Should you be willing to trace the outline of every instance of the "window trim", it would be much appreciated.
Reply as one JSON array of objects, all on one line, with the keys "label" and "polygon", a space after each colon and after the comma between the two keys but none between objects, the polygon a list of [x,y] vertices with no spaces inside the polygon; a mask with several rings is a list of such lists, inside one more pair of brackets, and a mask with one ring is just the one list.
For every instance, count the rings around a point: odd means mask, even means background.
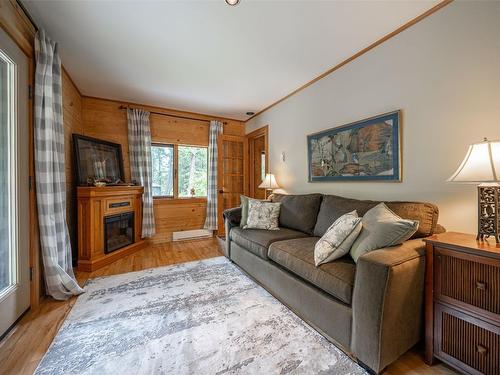
[{"label": "window trim", "polygon": [[179,146],[190,147],[207,148],[207,189],[208,187],[208,145],[192,144],[163,143],[162,142],[152,141],[150,146],[163,147],[168,147],[173,148],[173,195],[169,195],[165,196],[161,195],[157,196],[153,196],[153,200],[162,201],[176,201],[205,202],[207,201],[207,196],[198,196],[190,197],[192,196],[183,197],[179,196],[178,165],[178,150]]},{"label": "window trim", "polygon": [[173,175],[173,194],[171,195],[153,195],[153,199],[171,199],[175,198],[176,188],[175,190],[176,178],[176,160],[175,153],[176,155],[175,145],[173,144],[167,144],[155,142],[151,142],[151,147],[159,147],[172,148],[173,152],[173,159],[172,163]]}]

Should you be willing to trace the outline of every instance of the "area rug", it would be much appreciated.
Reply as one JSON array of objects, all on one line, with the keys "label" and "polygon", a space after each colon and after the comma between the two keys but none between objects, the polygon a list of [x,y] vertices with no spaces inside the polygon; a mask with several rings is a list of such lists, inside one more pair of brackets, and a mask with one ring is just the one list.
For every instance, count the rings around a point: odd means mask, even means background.
[{"label": "area rug", "polygon": [[35,374],[282,374],[367,374],[354,361],[320,335],[224,257],[209,259],[90,280],[85,288],[86,292],[80,296],[37,369]]}]

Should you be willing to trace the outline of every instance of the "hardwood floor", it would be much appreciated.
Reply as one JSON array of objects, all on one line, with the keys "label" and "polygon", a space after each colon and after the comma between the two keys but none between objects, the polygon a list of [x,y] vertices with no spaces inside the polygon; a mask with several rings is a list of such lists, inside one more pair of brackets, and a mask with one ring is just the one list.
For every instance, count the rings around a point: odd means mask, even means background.
[{"label": "hardwood floor", "polygon": [[[76,298],[65,301],[55,301],[48,298],[41,302],[39,309],[28,312],[11,332],[0,343],[0,373],[6,375],[32,374],[75,302]],[[77,272],[76,276],[80,283],[84,284],[89,278],[112,275],[172,264],[198,260],[221,255],[219,239],[208,239],[206,240],[188,241],[155,245],[146,248],[117,261],[97,271],[91,273]],[[423,362],[423,355],[415,350],[411,350],[390,366],[383,374],[388,375],[399,375],[403,374],[414,375],[427,374],[431,375],[456,374],[442,364],[430,367]]]}]

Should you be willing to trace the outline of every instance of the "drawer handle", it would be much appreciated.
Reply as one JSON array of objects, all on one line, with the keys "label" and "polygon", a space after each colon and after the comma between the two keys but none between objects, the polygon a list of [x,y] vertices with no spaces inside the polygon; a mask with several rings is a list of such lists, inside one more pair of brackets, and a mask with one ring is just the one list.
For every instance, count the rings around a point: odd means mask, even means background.
[{"label": "drawer handle", "polygon": [[478,353],[482,355],[486,355],[488,351],[488,349],[484,346],[480,344],[477,344],[476,347]]},{"label": "drawer handle", "polygon": [[477,281],[476,284],[477,289],[482,290],[486,290],[487,286],[486,283]]}]

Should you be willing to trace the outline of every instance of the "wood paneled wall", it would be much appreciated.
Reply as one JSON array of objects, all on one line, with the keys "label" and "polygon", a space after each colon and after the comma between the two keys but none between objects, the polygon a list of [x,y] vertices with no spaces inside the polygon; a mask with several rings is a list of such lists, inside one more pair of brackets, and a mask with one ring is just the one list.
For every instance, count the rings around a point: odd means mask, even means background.
[{"label": "wood paneled wall", "polygon": [[[126,181],[130,181],[130,172],[127,133],[127,125],[126,112],[119,107],[123,105],[129,105],[151,111],[172,115],[178,115],[197,119],[205,121],[193,120],[154,114],[150,115],[152,141],[159,143],[208,146],[208,121],[214,119],[210,116],[167,109],[90,97],[82,97],[83,134],[89,136],[122,144],[125,177]],[[171,240],[172,232],[196,229],[202,229],[205,220],[206,198],[182,199],[161,198],[163,199],[155,199],[155,208],[156,234],[153,238],[152,242],[167,242]],[[224,134],[231,135],[244,136],[244,122],[221,118],[214,118],[225,122]]]},{"label": "wood paneled wall", "polygon": [[62,69],[63,118],[65,137],[65,151],[66,173],[66,193],[67,199],[66,204],[67,218],[67,222],[71,240],[73,252],[73,259],[76,260],[77,256],[77,244],[76,201],[76,190],[74,184],[75,173],[74,168],[72,133],[83,133],[82,106],[82,96],[66,71]]}]

